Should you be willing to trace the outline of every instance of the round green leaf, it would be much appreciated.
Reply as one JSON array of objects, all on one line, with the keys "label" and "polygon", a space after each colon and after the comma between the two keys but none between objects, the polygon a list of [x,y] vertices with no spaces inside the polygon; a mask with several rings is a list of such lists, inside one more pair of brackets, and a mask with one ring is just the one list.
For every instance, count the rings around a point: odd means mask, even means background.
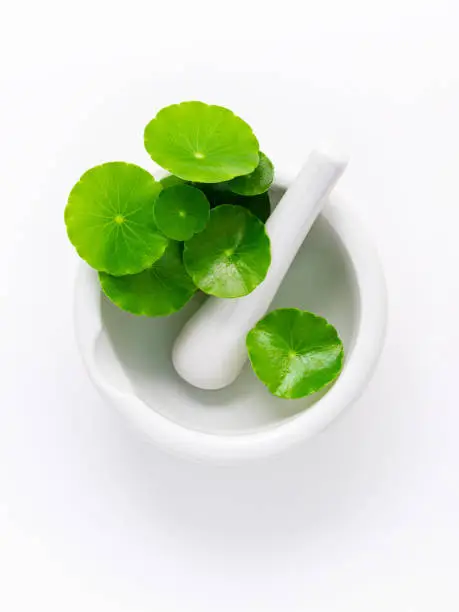
[{"label": "round green leaf", "polygon": [[160,233],[154,222],[153,213],[153,206],[162,188],[148,172],[135,165],[122,162],[110,162],[90,169],[81,178],[71,191],[65,211],[65,220],[69,238],[79,254],[88,264],[97,270],[116,275],[134,274],[145,269],[162,256],[168,243],[167,238]]},{"label": "round green leaf", "polygon": [[201,102],[190,101],[172,105],[162,109],[146,127],[144,136],[145,148],[155,162],[182,179],[207,183],[224,181],[252,172],[259,163],[259,147],[258,142],[249,125],[229,110],[219,106],[205,104]]},{"label": "round green leaf", "polygon": [[343,346],[335,328],[323,318],[311,313],[292,308],[275,310],[267,315],[248,333],[246,342],[250,360],[257,376],[268,388],[271,393],[281,398],[292,399],[300,398],[316,392],[333,381],[341,371],[344,357]]},{"label": "round green leaf", "polygon": [[119,277],[100,272],[99,277],[102,289],[106,296],[119,307],[124,310],[136,315],[144,315],[152,317],[169,315],[181,309],[191,298],[197,289],[183,266],[180,243],[171,241],[162,257],[149,268],[138,274]]},{"label": "round green leaf", "polygon": [[185,243],[184,254],[184,264],[195,284],[205,293],[224,298],[233,298],[245,295],[254,290],[265,277],[271,261],[270,242],[262,222],[243,207],[231,205],[222,205],[211,210],[209,222],[204,230]]},{"label": "round green leaf", "polygon": [[229,183],[211,184],[206,185],[200,182],[197,186],[204,192],[210,203],[212,208],[224,204],[234,204],[245,207],[256,216],[265,224],[271,213],[271,207],[270,198],[268,192],[253,196],[242,196],[228,190],[226,187]]},{"label": "round green leaf", "polygon": [[260,151],[259,156],[259,162],[254,171],[246,175],[237,177],[228,182],[228,188],[235,193],[247,196],[252,196],[264,193],[268,190],[272,183],[274,178],[274,167],[272,163],[266,155]]},{"label": "round green leaf", "polygon": [[203,192],[196,188],[185,184],[170,187],[164,190],[159,196],[155,204],[154,211],[155,220],[158,227],[167,237],[176,240],[181,241],[190,239],[194,234],[203,230],[206,225],[209,218],[210,207],[209,202]]}]

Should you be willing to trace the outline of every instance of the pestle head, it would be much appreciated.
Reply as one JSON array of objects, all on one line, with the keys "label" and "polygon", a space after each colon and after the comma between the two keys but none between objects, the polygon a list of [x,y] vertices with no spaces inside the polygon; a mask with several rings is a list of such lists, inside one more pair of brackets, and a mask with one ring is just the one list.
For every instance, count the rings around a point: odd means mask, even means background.
[{"label": "pestle head", "polygon": [[339,144],[331,140],[325,140],[320,142],[316,149],[311,152],[311,155],[316,155],[328,160],[338,167],[342,167],[343,171],[347,166],[349,164],[350,158],[349,154],[339,146]]}]

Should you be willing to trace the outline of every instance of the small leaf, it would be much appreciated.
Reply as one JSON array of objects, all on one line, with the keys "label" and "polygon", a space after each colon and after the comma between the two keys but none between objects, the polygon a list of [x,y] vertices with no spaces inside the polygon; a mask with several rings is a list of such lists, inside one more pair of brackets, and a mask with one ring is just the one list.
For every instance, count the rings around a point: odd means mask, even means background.
[{"label": "small leaf", "polygon": [[270,198],[268,192],[259,195],[251,196],[242,196],[227,190],[228,183],[207,184],[207,185],[201,183],[196,185],[204,192],[210,203],[212,208],[224,204],[233,204],[245,207],[256,216],[265,224],[271,213],[271,207]]},{"label": "small leaf", "polygon": [[267,315],[248,333],[246,342],[250,360],[257,376],[268,388],[271,393],[281,398],[292,399],[300,398],[316,392],[333,381],[341,371],[344,357],[343,346],[335,328],[324,319],[311,313],[292,308],[275,310]]},{"label": "small leaf", "polygon": [[153,206],[162,188],[148,172],[135,165],[122,162],[110,162],[93,168],[87,171],[71,191],[65,211],[65,220],[69,238],[79,254],[88,264],[97,270],[116,275],[132,274],[142,271],[163,255],[168,243],[167,238],[160,233],[154,222],[153,213]]},{"label": "small leaf", "polygon": [[243,207],[231,205],[222,205],[211,210],[209,222],[204,230],[185,243],[184,254],[184,264],[195,284],[205,293],[224,298],[240,297],[253,291],[265,277],[271,261],[269,238],[261,221]]},{"label": "small leaf", "polygon": [[162,257],[149,268],[138,274],[119,277],[113,276],[100,272],[99,277],[102,289],[106,296],[121,309],[136,315],[144,315],[152,317],[169,315],[181,309],[191,298],[197,289],[183,266],[181,251],[181,244],[171,241]]},{"label": "small leaf", "polygon": [[259,162],[254,171],[246,175],[237,177],[228,182],[228,188],[234,193],[247,196],[253,196],[264,193],[268,190],[272,183],[274,178],[274,167],[272,163],[264,153],[260,152],[259,155]]},{"label": "small leaf", "polygon": [[155,204],[154,211],[155,220],[158,227],[167,237],[179,241],[188,240],[196,233],[202,231],[205,227],[209,218],[210,205],[206,197],[203,192],[196,188],[188,185],[183,184],[172,186],[162,191]]},{"label": "small leaf", "polygon": [[168,188],[173,186],[186,184],[186,182],[182,179],[174,175],[168,175],[159,181],[164,189]]},{"label": "small leaf", "polygon": [[172,105],[162,109],[146,127],[144,136],[145,148],[155,162],[173,174],[183,179],[207,183],[225,181],[251,172],[257,167],[259,147],[258,142],[249,125],[226,108],[193,101]]}]

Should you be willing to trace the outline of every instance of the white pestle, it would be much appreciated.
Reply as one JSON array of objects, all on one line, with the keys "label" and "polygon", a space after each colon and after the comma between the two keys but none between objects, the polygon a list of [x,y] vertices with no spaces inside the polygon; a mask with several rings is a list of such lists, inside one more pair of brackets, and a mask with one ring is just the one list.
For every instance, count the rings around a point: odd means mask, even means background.
[{"label": "white pestle", "polygon": [[314,150],[297,177],[282,198],[266,223],[266,229],[271,241],[272,261],[265,280],[250,294],[241,298],[227,299],[210,297],[193,317],[186,324],[176,340],[172,357],[175,369],[184,380],[198,388],[210,390],[220,389],[232,383],[240,373],[247,359],[246,335],[267,311],[279,287],[313,223],[323,208],[326,198],[346,168],[348,160],[322,150]]}]

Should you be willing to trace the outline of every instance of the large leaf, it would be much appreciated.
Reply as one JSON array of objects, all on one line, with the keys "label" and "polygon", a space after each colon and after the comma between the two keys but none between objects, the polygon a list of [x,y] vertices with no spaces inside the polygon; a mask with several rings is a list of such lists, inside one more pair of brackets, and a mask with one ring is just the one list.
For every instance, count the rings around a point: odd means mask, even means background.
[{"label": "large leaf", "polygon": [[154,203],[162,188],[148,172],[135,165],[122,162],[111,162],[93,168],[87,171],[71,191],[65,211],[65,220],[69,238],[79,254],[88,264],[97,270],[116,275],[134,274],[145,269],[162,256],[168,244],[167,238],[160,233],[154,221],[153,212]]},{"label": "large leaf", "polygon": [[112,276],[102,272],[99,275],[101,286],[106,296],[119,307],[124,310],[136,315],[144,315],[152,317],[169,315],[179,310],[188,302],[197,289],[183,266],[180,243],[171,241],[162,257],[149,268],[138,274],[120,277]]},{"label": "large leaf", "polygon": [[201,102],[190,101],[172,105],[162,109],[146,127],[144,137],[145,147],[154,161],[173,174],[183,179],[208,183],[224,181],[252,172],[259,163],[259,147],[258,142],[249,125],[229,110],[219,106],[205,104]]},{"label": "large leaf", "polygon": [[261,221],[243,207],[231,205],[222,205],[211,210],[209,222],[204,230],[185,243],[184,254],[184,265],[197,286],[205,293],[226,298],[240,297],[253,291],[265,277],[271,261],[269,238]]},{"label": "large leaf", "polygon": [[321,389],[333,381],[341,371],[344,357],[343,346],[336,329],[323,318],[311,313],[292,308],[275,310],[260,320],[247,336],[247,346],[250,360],[255,373],[274,395],[288,399],[294,399],[309,395]]}]

